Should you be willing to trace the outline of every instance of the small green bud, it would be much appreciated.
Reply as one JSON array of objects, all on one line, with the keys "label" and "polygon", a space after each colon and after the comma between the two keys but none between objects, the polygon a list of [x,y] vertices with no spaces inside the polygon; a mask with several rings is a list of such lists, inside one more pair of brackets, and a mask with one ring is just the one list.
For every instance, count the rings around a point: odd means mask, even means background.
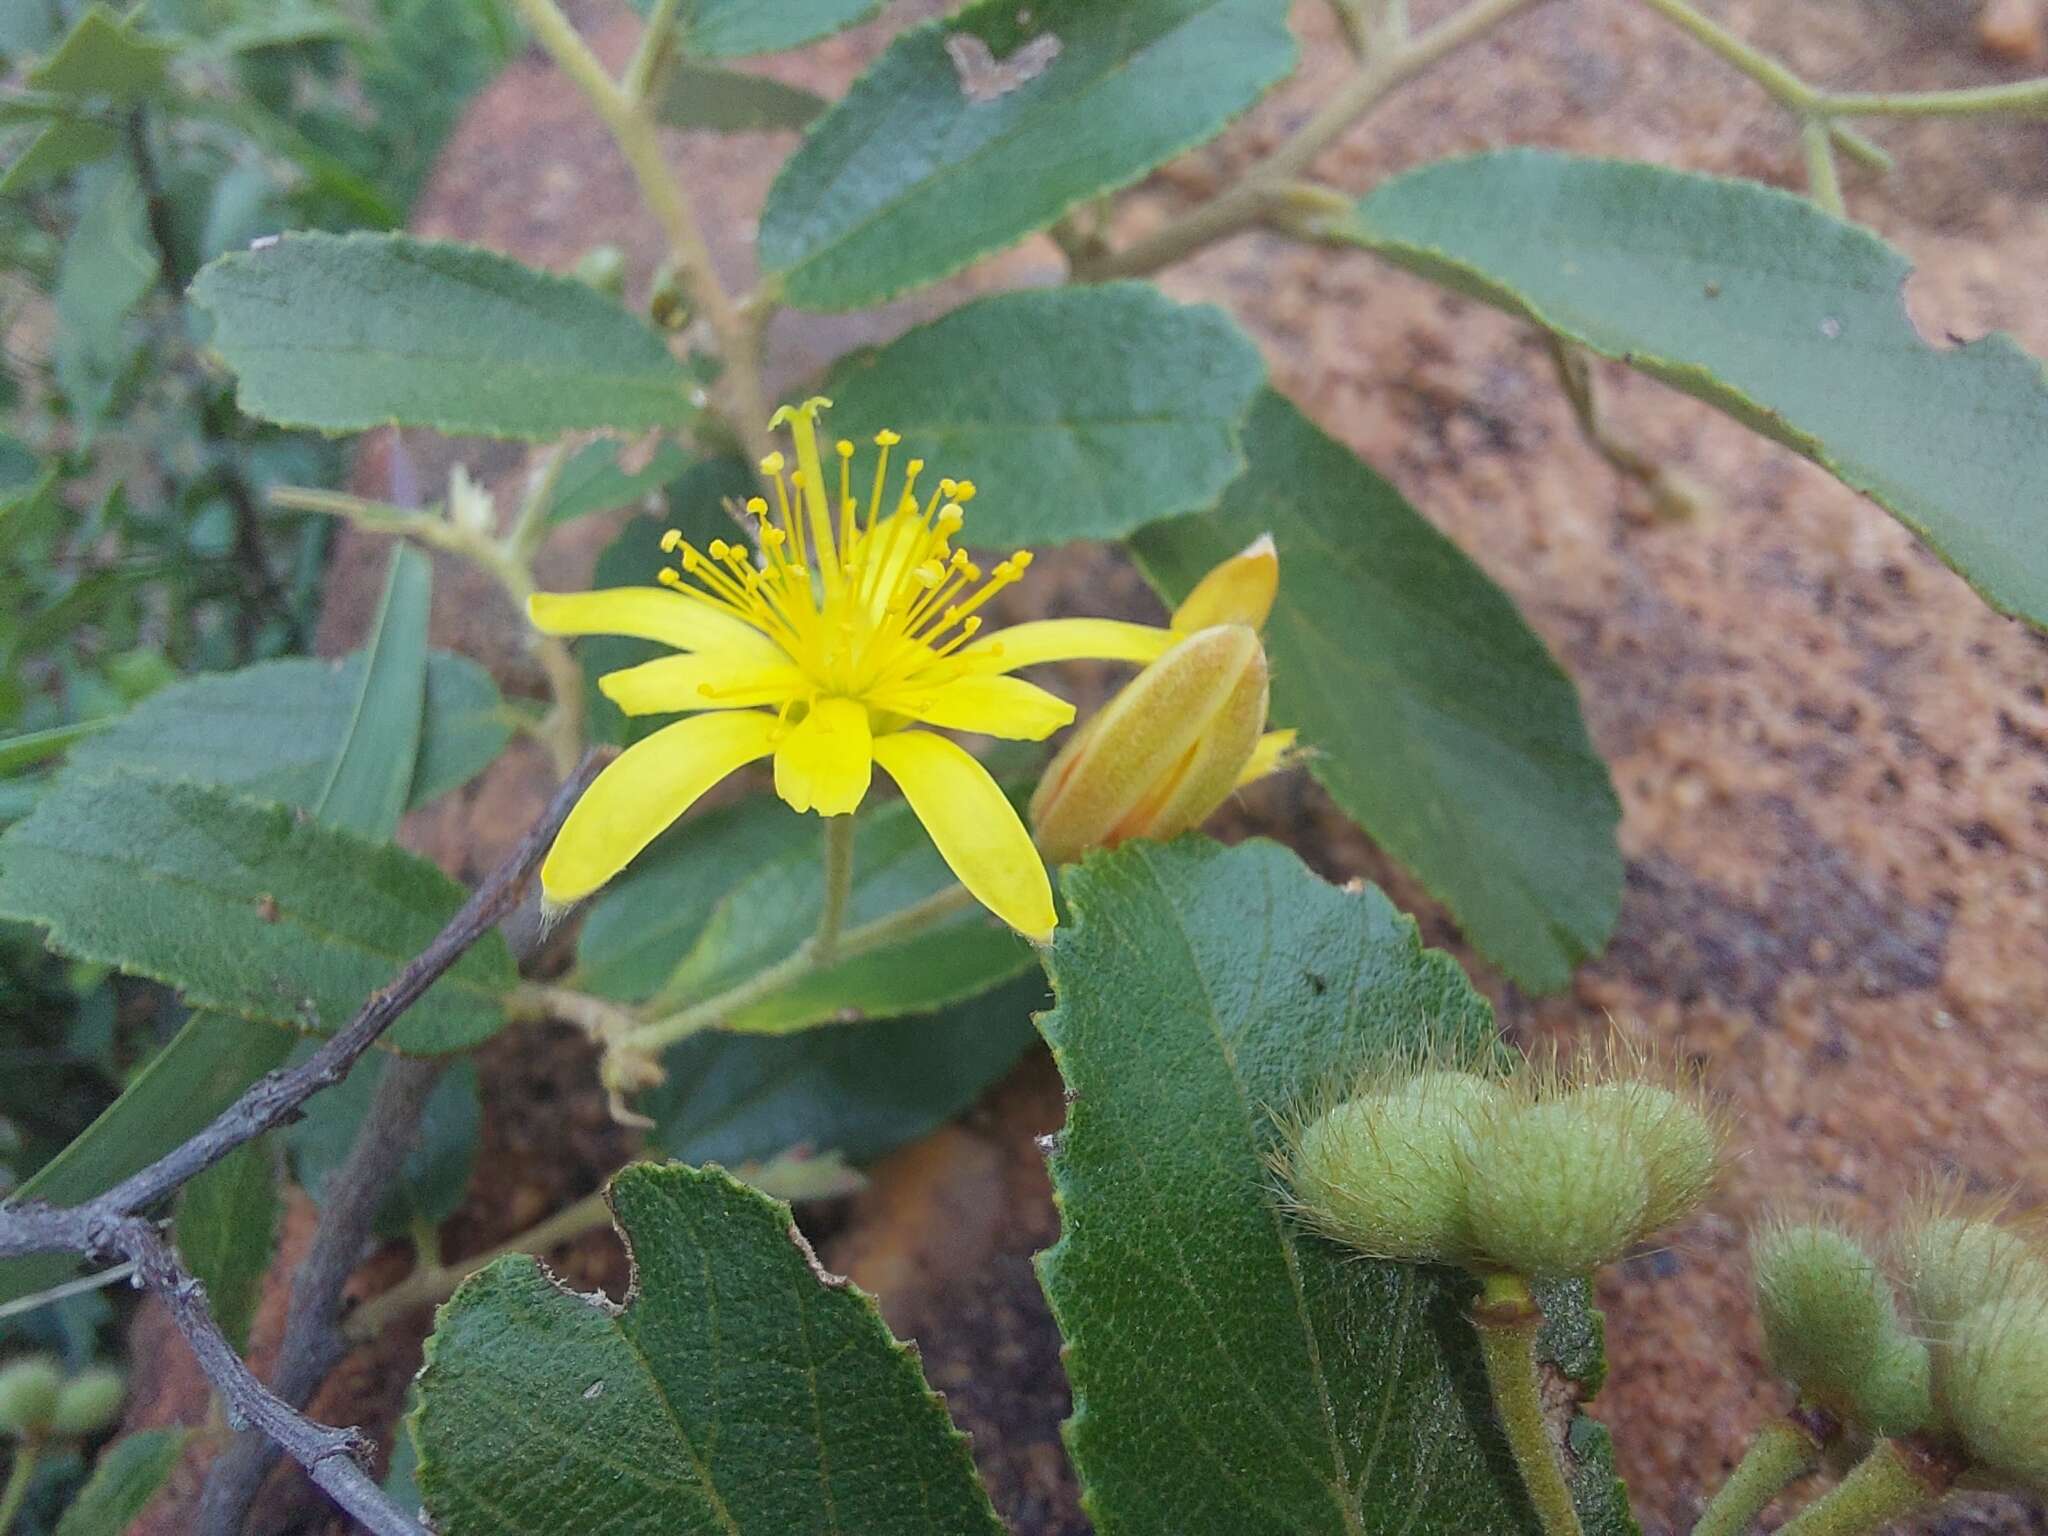
[{"label": "small green bud", "polygon": [[680,330],[688,324],[691,316],[688,290],[679,267],[671,260],[657,270],[648,300],[649,316],[657,326],[665,330]]},{"label": "small green bud", "polygon": [[618,246],[607,244],[593,247],[583,253],[574,266],[572,275],[581,282],[616,299],[621,298],[624,290],[625,266],[624,254]]},{"label": "small green bud", "polygon": [[1681,1222],[1697,1207],[1712,1187],[1720,1167],[1723,1137],[1720,1127],[1697,1104],[1663,1086],[1636,1078],[1591,1084],[1568,1095],[1626,1132],[1645,1164],[1650,1191],[1641,1229],[1644,1235]]},{"label": "small green bud", "polygon": [[1975,1461],[2030,1488],[2048,1491],[2048,1294],[2019,1289],[1968,1312],[1958,1321],[1952,1340],[1938,1349],[1941,1396],[1951,1425]]},{"label": "small green bud", "polygon": [[1458,1255],[1466,1245],[1465,1182],[1461,1158],[1470,1152],[1473,1119],[1500,1095],[1498,1086],[1466,1072],[1427,1069],[1397,1085],[1346,1100],[1308,1124],[1300,1133],[1285,1167],[1301,1215],[1326,1236],[1372,1257],[1433,1262]]},{"label": "small green bud", "polygon": [[1924,1425],[1931,1417],[1927,1348],[1902,1325],[1891,1287],[1874,1258],[1853,1236],[1833,1225],[1813,1221],[1769,1225],[1752,1240],[1752,1261],[1759,1312],[1771,1366],[1810,1400],[1875,1432],[1896,1435]]},{"label": "small green bud", "polygon": [[18,1436],[47,1432],[55,1413],[63,1377],[56,1363],[41,1355],[14,1360],[0,1370],[0,1431]]},{"label": "small green bud", "polygon": [[1893,1243],[1914,1313],[1924,1329],[1934,1336],[1947,1332],[1965,1314],[2016,1289],[2048,1291],[2048,1264],[2021,1235],[1990,1221],[1939,1209],[1905,1225]]},{"label": "small green bud", "polygon": [[1466,1159],[1467,1199],[1475,1251],[1484,1261],[1529,1277],[1582,1275],[1617,1257],[1641,1235],[1649,1198],[1648,1167],[1623,1128],[1569,1096],[1545,1102],[1505,1104],[1476,1125],[1472,1150]]},{"label": "small green bud", "polygon": [[111,1424],[119,1414],[126,1393],[125,1380],[119,1372],[105,1367],[93,1367],[82,1372],[64,1384],[58,1395],[51,1423],[52,1431],[61,1435],[82,1437],[93,1434]]}]

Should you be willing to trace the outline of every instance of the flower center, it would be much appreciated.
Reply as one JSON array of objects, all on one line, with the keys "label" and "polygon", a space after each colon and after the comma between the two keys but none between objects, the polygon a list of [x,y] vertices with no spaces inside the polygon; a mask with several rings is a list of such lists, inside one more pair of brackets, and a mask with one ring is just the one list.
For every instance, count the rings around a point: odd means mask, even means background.
[{"label": "flower center", "polygon": [[891,493],[888,462],[901,436],[887,429],[876,434],[877,459],[864,504],[854,489],[855,444],[837,441],[836,496],[827,483],[815,432],[815,413],[831,402],[818,398],[777,412],[770,425],[788,424],[798,460],[792,469],[778,452],[760,462],[774,499],[757,496],[745,503],[754,525],[754,544],[714,539],[702,551],[671,529],[661,543],[679,562],[658,572],[662,584],[748,623],[778,643],[819,694],[851,698],[887,709],[891,695],[938,685],[973,669],[955,655],[984,625],[978,610],[1028,569],[1032,554],[1020,550],[985,573],[955,543],[976,488],[971,481],[943,478],[920,499],[924,460],[911,458]]}]

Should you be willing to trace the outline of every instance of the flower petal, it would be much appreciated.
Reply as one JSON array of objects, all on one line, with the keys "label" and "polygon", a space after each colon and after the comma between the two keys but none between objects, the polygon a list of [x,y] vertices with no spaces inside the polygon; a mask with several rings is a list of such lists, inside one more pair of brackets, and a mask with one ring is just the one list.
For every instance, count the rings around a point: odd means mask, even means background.
[{"label": "flower petal", "polygon": [[598,683],[601,692],[628,715],[743,708],[782,703],[803,691],[804,681],[799,669],[786,660],[771,661],[720,653],[670,655],[603,675]]},{"label": "flower petal", "polygon": [[875,698],[876,705],[930,725],[1018,740],[1041,740],[1074,721],[1074,706],[1035,684],[1009,676],[971,674],[928,689],[909,688]]},{"label": "flower petal", "polygon": [[1295,765],[1303,755],[1296,748],[1298,732],[1292,728],[1264,732],[1237,778],[1236,787],[1241,788],[1262,777]]},{"label": "flower petal", "polygon": [[549,634],[568,636],[592,634],[619,635],[656,641],[689,651],[729,650],[785,659],[779,646],[752,625],[705,603],[659,587],[629,587],[570,593],[536,593],[528,600],[529,616],[536,627]]},{"label": "flower petal", "polygon": [[808,714],[785,736],[775,751],[775,786],[777,794],[799,812],[815,810],[821,817],[849,814],[859,805],[871,781],[874,753],[867,709],[863,704],[846,698],[818,698]]},{"label": "flower petal", "polygon": [[1262,535],[1241,552],[1208,571],[1173,613],[1172,628],[1182,635],[1220,624],[1243,624],[1257,631],[1264,625],[1276,598],[1279,578],[1277,549],[1270,533]]},{"label": "flower petal", "polygon": [[1001,673],[1045,662],[1089,658],[1147,663],[1160,657],[1177,639],[1172,631],[1147,625],[1107,619],[1069,618],[1032,621],[1004,628],[964,648],[958,654],[963,661],[979,664],[982,671]]},{"label": "flower petal", "polygon": [[896,782],[943,857],[964,886],[995,915],[1037,943],[1049,942],[1056,921],[1049,880],[1039,855],[1016,812],[985,768],[963,749],[947,739],[922,731],[905,729],[875,739],[874,757]]},{"label": "flower petal", "polygon": [[604,885],[709,788],[742,765],[767,755],[780,725],[775,716],[761,712],[722,712],[691,717],[663,728],[628,749],[603,770],[571,811],[541,868],[541,882],[548,899],[561,904],[577,900]]}]

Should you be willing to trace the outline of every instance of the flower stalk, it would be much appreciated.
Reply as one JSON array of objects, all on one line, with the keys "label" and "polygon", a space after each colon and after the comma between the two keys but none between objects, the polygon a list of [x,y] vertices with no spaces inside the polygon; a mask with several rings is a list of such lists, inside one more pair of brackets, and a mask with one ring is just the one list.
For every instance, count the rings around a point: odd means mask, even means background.
[{"label": "flower stalk", "polygon": [[1840,1433],[1840,1421],[1824,1410],[1802,1409],[1767,1423],[1755,1436],[1744,1455],[1693,1528],[1692,1536],[1744,1536],[1771,1502],[1793,1482],[1817,1468],[1825,1445]]},{"label": "flower stalk", "polygon": [[847,814],[824,818],[824,892],[820,923],[810,946],[810,957],[815,966],[822,968],[835,960],[850,900],[854,857],[854,816]]},{"label": "flower stalk", "polygon": [[1879,1439],[1867,1456],[1827,1495],[1780,1528],[1779,1536],[1867,1536],[1941,1498],[1952,1486],[1961,1469],[1953,1457],[1927,1449],[1914,1440]]},{"label": "flower stalk", "polygon": [[1497,1271],[1484,1276],[1482,1294],[1471,1311],[1499,1423],[1546,1536],[1582,1536],[1581,1522],[1543,1411],[1540,1370],[1534,1345],[1544,1317],[1523,1276]]}]

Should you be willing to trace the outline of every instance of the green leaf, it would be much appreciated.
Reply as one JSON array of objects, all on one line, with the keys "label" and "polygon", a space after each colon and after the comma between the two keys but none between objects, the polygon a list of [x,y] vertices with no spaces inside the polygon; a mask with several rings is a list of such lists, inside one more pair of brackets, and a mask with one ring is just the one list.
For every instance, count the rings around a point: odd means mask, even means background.
[{"label": "green leaf", "polygon": [[[737,1032],[781,1034],[819,1024],[922,1013],[971,997],[1021,972],[1032,962],[1029,944],[976,906],[915,935],[829,965],[726,1015],[720,1027]],[[819,824],[817,818],[797,818],[806,835],[776,861],[748,869],[722,896],[656,994],[663,1005],[679,1007],[715,996],[790,955],[815,932],[822,914],[823,884]],[[897,799],[864,809],[856,822],[853,887],[846,918],[848,928],[890,916],[956,883],[908,804]],[[760,815],[791,816],[779,801],[760,796]],[[702,880],[709,872],[683,846],[682,862]]]},{"label": "green leaf", "polygon": [[600,439],[584,446],[563,465],[546,517],[547,524],[556,525],[637,502],[685,474],[692,466],[690,458],[671,441],[663,438],[643,468],[629,473],[618,465],[618,443]]},{"label": "green leaf", "polygon": [[180,1462],[190,1431],[180,1427],[137,1431],[114,1442],[99,1458],[92,1476],[58,1522],[53,1536],[119,1536],[130,1527]]},{"label": "green leaf", "polygon": [[[421,1119],[419,1138],[375,1216],[375,1232],[387,1238],[404,1237],[418,1225],[437,1227],[460,1206],[470,1179],[482,1123],[475,1063],[463,1059],[452,1062],[428,1097]],[[324,1203],[327,1181],[348,1156],[382,1073],[390,1068],[389,1058],[381,1054],[360,1063],[348,1076],[307,1103],[304,1117],[284,1132],[298,1181],[316,1203]]]},{"label": "green leaf", "polygon": [[816,94],[767,77],[683,60],[669,67],[654,109],[658,120],[674,128],[728,133],[802,129],[826,109],[827,103]]},{"label": "green leaf", "polygon": [[[789,50],[864,21],[880,10],[882,0],[781,0],[769,5],[756,0],[681,0],[677,23],[686,51],[698,57],[733,57]],[[644,15],[652,0],[632,0]]]},{"label": "green leaf", "polygon": [[[76,1204],[96,1196],[184,1142],[235,1101],[255,1080],[284,1061],[296,1036],[273,1025],[212,1013],[196,1013],[97,1119],[15,1191],[15,1198],[35,1198],[62,1205]],[[0,1262],[0,1303],[58,1284],[75,1269],[75,1261],[59,1254]]]},{"label": "green leaf", "polygon": [[[1066,1434],[1096,1530],[1121,1536],[1237,1536],[1249,1530],[1348,1536],[1380,1531],[1534,1533],[1539,1529],[1495,1431],[1464,1306],[1477,1288],[1447,1270],[1365,1261],[1299,1229],[1280,1211],[1266,1159],[1278,1136],[1273,1119],[1360,1063],[1418,1044],[1433,1031],[1482,1043],[1493,1035],[1490,1010],[1446,955],[1422,950],[1414,927],[1376,889],[1342,890],[1321,883],[1285,848],[1256,841],[1231,850],[1193,837],[1167,845],[1136,843],[1065,872],[1072,919],[1057,932],[1050,965],[1059,1007],[1040,1021],[1070,1091],[1067,1126],[1051,1165],[1064,1236],[1039,1262],[1061,1334],[1076,1409]],[[1574,1422],[1575,1493],[1590,1536],[1633,1533],[1598,1425]],[[1581,1320],[1559,1355],[1590,1375],[1596,1359]],[[1569,1298],[1548,1297],[1561,1322],[1573,1319]]]},{"label": "green leaf", "polygon": [[470,1279],[441,1311],[419,1382],[417,1481],[442,1536],[554,1536],[570,1529],[588,1536],[783,1536],[799,1530],[859,1536],[1002,1536],[962,1437],[921,1377],[914,1353],[891,1339],[869,1297],[820,1270],[784,1207],[717,1170],[637,1165],[616,1177],[609,1194],[637,1273],[628,1306],[618,1309],[563,1291],[529,1257],[504,1258]]},{"label": "green leaf", "polygon": [[1245,436],[1249,468],[1212,513],[1140,533],[1132,547],[1166,596],[1183,596],[1206,570],[1263,531],[1274,534],[1280,553],[1281,591],[1266,632],[1275,722],[1301,729],[1313,772],[1343,808],[1450,908],[1476,945],[1526,988],[1549,991],[1565,984],[1575,963],[1601,950],[1618,915],[1623,868],[1615,838],[1620,809],[1605,767],[1591,746],[1573,685],[1504,593],[1382,478],[1270,391],[1253,411]]},{"label": "green leaf", "polygon": [[793,305],[817,309],[859,308],[944,276],[1054,221],[1085,200],[1130,184],[1164,161],[1216,134],[1292,68],[1296,51],[1284,8],[1267,0],[1045,0],[1023,9],[1010,0],[982,0],[955,15],[903,33],[807,137],[772,186],[759,226],[760,261]]},{"label": "green leaf", "polygon": [[815,1029],[779,1038],[709,1032],[687,1039],[663,1056],[668,1081],[636,1099],[635,1107],[656,1121],[655,1139],[679,1161],[734,1165],[763,1161],[793,1146],[833,1152],[861,1165],[930,1130],[964,1109],[1014,1064],[1035,1037],[1031,1013],[1046,1005],[1045,982],[1036,972],[934,1014]]},{"label": "green leaf", "polygon": [[392,838],[407,803],[418,765],[427,683],[427,631],[432,592],[432,566],[425,554],[401,543],[394,545],[386,586],[364,653],[366,659],[350,722],[326,783],[311,810],[320,821],[373,841]]},{"label": "green leaf", "polygon": [[103,4],[95,3],[88,7],[54,52],[29,73],[27,83],[31,88],[66,95],[105,97],[117,102],[128,102],[152,95],[164,84],[168,62],[176,55],[175,47],[139,33],[134,26],[119,19]]},{"label": "green leaf", "polygon": [[113,724],[115,716],[83,720],[41,730],[0,738],[0,775],[12,774],[63,753],[76,744]]},{"label": "green leaf", "polygon": [[[417,856],[316,824],[291,808],[253,801],[217,788],[127,774],[87,774],[66,772],[0,840],[0,915],[47,927],[51,948],[179,987],[191,1004],[323,1034],[339,1027],[438,933],[465,898],[461,888]],[[385,1037],[402,1050],[425,1056],[466,1049],[490,1037],[503,1023],[501,1000],[517,979],[502,938],[492,932],[470,950]]]},{"label": "green leaf", "polygon": [[[244,1144],[185,1185],[178,1198],[173,1232],[176,1249],[193,1275],[205,1285],[215,1319],[237,1352],[245,1351],[265,1272],[273,1254],[281,1211],[275,1152],[264,1137]],[[328,1096],[324,1092],[312,1102],[319,1105]]]},{"label": "green leaf", "polygon": [[[360,651],[340,661],[295,658],[257,664],[234,672],[192,678],[159,691],[71,755],[79,770],[146,773],[232,787],[258,797],[310,808],[318,801],[346,737],[363,673],[364,657]],[[412,810],[467,782],[503,749],[512,728],[489,673],[466,658],[439,651],[429,655],[422,738],[406,807]]]},{"label": "green leaf", "polygon": [[1923,342],[1900,299],[1910,264],[1877,237],[1779,189],[1642,165],[1518,149],[1440,163],[1382,184],[1334,234],[1661,379],[1800,452],[1894,513],[1996,608],[2048,628],[2048,382],[2042,363],[2001,333],[1947,348]]},{"label": "green leaf", "polygon": [[1125,284],[1014,292],[972,302],[876,351],[856,354],[837,365],[824,391],[836,401],[828,430],[860,441],[883,427],[902,432],[907,449],[948,476],[974,479],[980,492],[970,511],[966,537],[978,547],[1116,537],[1154,521],[1204,508],[1242,472],[1238,430],[1265,376],[1257,350],[1222,311],[1206,306],[1180,306],[1145,284]]},{"label": "green leaf", "polygon": [[114,153],[121,141],[116,130],[95,119],[79,117],[50,121],[0,175],[0,196],[10,195],[59,178],[81,166],[89,164]]},{"label": "green leaf", "polygon": [[200,272],[190,293],[215,319],[214,347],[238,377],[238,405],[247,414],[278,423],[340,434],[389,423],[498,437],[540,439],[597,427],[631,431],[683,425],[692,415],[689,380],[660,337],[615,302],[572,278],[542,273],[485,250],[395,235],[290,234],[264,249],[221,256]]},{"label": "green leaf", "polygon": [[81,179],[82,214],[65,243],[59,266],[55,299],[58,322],[54,361],[58,383],[81,415],[91,423],[106,414],[135,349],[127,318],[155,284],[161,262],[147,229],[144,196],[134,176],[123,167],[108,166]]}]

